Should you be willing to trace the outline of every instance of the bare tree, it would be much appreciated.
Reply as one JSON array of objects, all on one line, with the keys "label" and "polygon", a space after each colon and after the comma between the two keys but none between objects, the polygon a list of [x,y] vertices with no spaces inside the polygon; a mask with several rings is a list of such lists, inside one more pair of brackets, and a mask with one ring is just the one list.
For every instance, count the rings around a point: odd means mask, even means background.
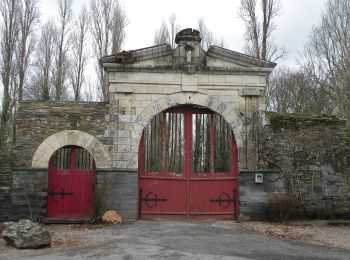
[{"label": "bare tree", "polygon": [[97,94],[95,90],[95,83],[92,81],[91,81],[89,77],[87,77],[85,87],[86,88],[82,89],[82,99],[86,101],[94,101],[98,100],[98,96],[95,94]]},{"label": "bare tree", "polygon": [[[244,21],[246,28],[245,38],[246,42],[245,51],[248,54],[254,56],[259,59],[275,61],[285,56],[286,52],[285,48],[280,48],[273,42],[272,33],[276,28],[276,24],[274,22],[275,18],[279,16],[281,8],[281,4],[280,0],[245,0],[241,0],[241,4],[240,8],[239,13],[240,18]],[[260,2],[261,6],[261,13],[262,21],[259,21],[259,15],[257,5],[258,1]]]},{"label": "bare tree", "polygon": [[88,23],[89,15],[87,10],[85,6],[83,6],[79,15],[75,22],[75,26],[71,36],[72,42],[72,52],[71,67],[69,75],[74,94],[74,100],[76,101],[80,100],[81,96],[81,92],[82,86],[84,82],[84,74],[85,70],[88,60],[88,54],[89,56],[87,43],[88,37]]},{"label": "bare tree", "polygon": [[55,100],[61,100],[65,93],[66,89],[66,85],[68,66],[69,65],[67,53],[69,49],[70,42],[69,41],[69,33],[70,29],[69,27],[72,17],[72,0],[57,0],[59,16],[58,19],[58,36],[55,43],[56,47],[55,61],[57,70],[55,72],[55,78],[54,82],[55,90]]},{"label": "bare tree", "polygon": [[156,29],[154,36],[154,43],[155,45],[166,44],[170,44],[172,48],[175,48],[175,38],[180,29],[180,27],[176,22],[176,16],[174,13],[169,17],[168,21],[168,25],[165,20],[163,20],[159,28]]},{"label": "bare tree", "polygon": [[180,24],[179,26],[176,22],[176,18],[177,19],[175,14],[173,13],[169,18],[169,27],[170,43],[172,48],[175,48],[175,39],[176,35],[180,30]]},{"label": "bare tree", "polygon": [[16,55],[18,70],[17,76],[18,78],[18,99],[20,102],[23,98],[23,92],[24,86],[27,76],[27,72],[29,68],[30,57],[33,53],[35,45],[35,37],[34,33],[39,22],[39,17],[38,0],[24,0],[23,6],[19,18],[19,34],[18,45]]},{"label": "bare tree", "polygon": [[165,21],[163,19],[161,26],[157,29],[156,30],[154,36],[154,43],[155,45],[166,44],[170,44],[170,36],[168,28]]},{"label": "bare tree", "polygon": [[309,113],[314,114],[329,113],[334,109],[334,105],[330,102],[328,97],[319,89],[310,76],[305,73],[300,69],[292,70],[286,67],[278,67],[272,74],[270,78],[266,96],[267,100],[267,106],[268,110],[284,113]]},{"label": "bare tree", "polygon": [[15,58],[16,44],[18,37],[18,21],[20,4],[18,0],[4,0],[0,2],[0,10],[2,21],[0,29],[1,36],[0,39],[0,50],[1,54],[0,67],[1,78],[3,87],[3,94],[1,115],[0,122],[0,147],[4,147],[8,143],[9,132],[9,122],[11,115],[11,109],[12,95],[16,90],[15,79],[16,69]]},{"label": "bare tree", "polygon": [[314,28],[310,33],[309,40],[305,46],[304,51],[299,61],[305,73],[309,75],[318,87],[329,99],[334,106],[333,112],[341,113],[350,119],[350,37],[350,2],[339,0],[329,0],[326,6],[326,10],[322,17],[320,25]]},{"label": "bare tree", "polygon": [[124,10],[121,6],[117,0],[115,3],[114,9],[115,8],[113,16],[111,32],[112,40],[112,49],[111,53],[117,53],[121,51],[122,45],[125,39],[126,34],[125,33],[125,28],[128,24],[126,14]]},{"label": "bare tree", "polygon": [[50,20],[44,24],[41,30],[41,34],[35,53],[36,58],[33,63],[34,68],[32,73],[28,87],[26,89],[25,94],[27,98],[32,99],[47,100],[51,99],[53,95],[52,90],[52,82],[54,81],[53,70],[53,64],[54,62],[53,57],[55,49],[55,41],[57,37],[57,29],[54,22]]},{"label": "bare tree", "polygon": [[99,59],[104,56],[111,54],[111,52],[120,52],[125,36],[126,17],[125,13],[117,0],[90,0],[90,30],[93,37],[93,46],[96,59],[96,69],[98,76],[98,90],[101,94],[101,98],[106,101],[108,100],[108,85],[107,78],[102,67],[99,65]]},{"label": "bare tree", "polygon": [[202,48],[206,50],[212,45],[218,46],[220,47],[224,47],[224,43],[223,38],[221,40],[217,39],[214,35],[207,27],[204,22],[204,19],[202,18],[201,17],[198,21],[198,29],[200,32],[202,40],[201,42]]}]

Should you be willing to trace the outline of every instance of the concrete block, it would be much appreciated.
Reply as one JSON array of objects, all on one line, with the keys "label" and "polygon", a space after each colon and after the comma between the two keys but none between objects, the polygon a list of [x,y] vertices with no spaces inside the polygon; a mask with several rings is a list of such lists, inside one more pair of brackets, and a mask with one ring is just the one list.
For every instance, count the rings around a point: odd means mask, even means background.
[{"label": "concrete block", "polygon": [[131,93],[134,91],[133,87],[132,85],[124,84],[118,84],[116,87],[116,92]]},{"label": "concrete block", "polygon": [[147,87],[146,85],[147,93],[152,94],[162,94],[163,92],[163,90],[164,86],[162,85],[147,85]]},{"label": "concrete block", "polygon": [[209,75],[207,74],[198,74],[198,83],[208,83],[209,81]]},{"label": "concrete block", "polygon": [[243,83],[248,84],[259,84],[259,76],[255,75],[243,75]]},{"label": "concrete block", "polygon": [[149,76],[151,82],[163,82],[164,80],[164,74],[162,73],[150,73]]},{"label": "concrete block", "polygon": [[192,74],[182,74],[182,91],[190,91],[194,92],[198,91],[198,79],[196,75]]},{"label": "concrete block", "polygon": [[245,88],[241,90],[240,93],[241,96],[260,96],[260,90],[256,88]]},{"label": "concrete block", "polygon": [[136,94],[135,99],[137,101],[151,101],[152,99],[152,95],[150,94]]},{"label": "concrete block", "polygon": [[209,80],[208,78],[209,83],[214,83],[215,86],[215,83],[225,83],[226,81],[226,75],[209,75]]},{"label": "concrete block", "polygon": [[181,74],[179,73],[164,73],[164,82],[168,83],[177,84],[181,84]]},{"label": "concrete block", "polygon": [[127,100],[119,100],[118,104],[119,102],[119,107],[131,108],[131,101]]},{"label": "concrete block", "polygon": [[243,75],[226,75],[225,78],[225,82],[228,83],[235,84],[239,84],[243,83]]},{"label": "concrete block", "polygon": [[259,76],[259,83],[261,84],[265,84],[266,86],[266,78],[267,80],[266,76]]}]

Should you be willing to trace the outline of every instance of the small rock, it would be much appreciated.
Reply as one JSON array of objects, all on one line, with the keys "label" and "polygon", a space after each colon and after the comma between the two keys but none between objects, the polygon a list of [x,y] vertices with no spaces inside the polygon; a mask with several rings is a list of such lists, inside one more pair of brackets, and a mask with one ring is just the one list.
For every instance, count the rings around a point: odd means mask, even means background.
[{"label": "small rock", "polygon": [[105,212],[102,217],[102,222],[106,224],[118,224],[122,223],[122,219],[121,216],[115,211],[113,210],[109,210]]},{"label": "small rock", "polygon": [[50,245],[51,239],[50,233],[39,225],[31,221],[32,220],[23,219],[16,222],[5,222],[5,228],[2,234],[5,241],[9,244],[14,246],[18,248],[37,248],[45,246]]}]

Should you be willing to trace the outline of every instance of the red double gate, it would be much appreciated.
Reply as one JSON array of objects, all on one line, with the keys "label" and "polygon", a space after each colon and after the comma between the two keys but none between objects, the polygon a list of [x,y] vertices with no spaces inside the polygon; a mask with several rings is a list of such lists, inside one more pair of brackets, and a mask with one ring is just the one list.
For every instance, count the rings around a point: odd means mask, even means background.
[{"label": "red double gate", "polygon": [[69,146],[58,149],[53,155],[50,160],[49,165],[47,209],[47,218],[70,219],[89,219],[94,215],[95,197],[94,191],[95,175],[95,164],[93,158],[85,149],[74,146]]},{"label": "red double gate", "polygon": [[157,115],[145,129],[140,143],[139,160],[139,219],[155,219],[159,218],[172,219],[235,219],[238,215],[237,168],[237,150],[235,141],[229,126],[221,116],[205,109],[191,107],[169,109]]}]

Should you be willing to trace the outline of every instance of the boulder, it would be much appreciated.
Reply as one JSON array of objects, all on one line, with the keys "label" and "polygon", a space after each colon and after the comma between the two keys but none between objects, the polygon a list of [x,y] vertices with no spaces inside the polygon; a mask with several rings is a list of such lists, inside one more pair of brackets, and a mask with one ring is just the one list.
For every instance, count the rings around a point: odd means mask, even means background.
[{"label": "boulder", "polygon": [[3,233],[2,232],[3,237],[7,243],[14,246],[18,248],[37,248],[45,246],[50,245],[51,239],[50,233],[39,225],[31,221],[32,220],[23,219],[16,222],[7,222],[3,225],[5,226]]},{"label": "boulder", "polygon": [[121,216],[115,211],[113,210],[109,210],[105,212],[102,217],[102,222],[106,224],[118,224],[122,223],[122,219]]}]

